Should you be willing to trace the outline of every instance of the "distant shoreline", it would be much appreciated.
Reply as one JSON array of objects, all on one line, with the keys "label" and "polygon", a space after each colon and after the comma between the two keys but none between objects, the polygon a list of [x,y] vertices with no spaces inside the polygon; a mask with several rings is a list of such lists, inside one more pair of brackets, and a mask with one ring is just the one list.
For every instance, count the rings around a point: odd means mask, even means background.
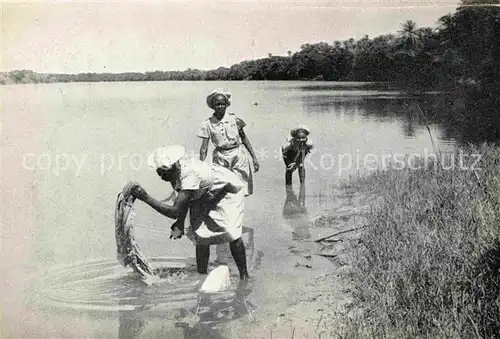
[{"label": "distant shoreline", "polygon": [[[37,73],[30,70],[16,70],[14,71],[0,73],[0,85],[35,84],[66,83],[116,82],[194,82],[232,81],[236,82],[247,81],[251,82],[258,81],[267,81],[274,82],[278,81],[285,82],[309,82],[350,83],[365,87],[371,87],[375,84],[382,85],[389,85],[393,83],[388,81],[343,79],[335,80],[326,80],[319,77],[312,79],[302,78],[304,79],[255,79],[251,78],[235,79],[225,79],[200,77],[186,76],[183,72],[189,71],[176,71],[135,73],[79,73],[75,74],[55,73]],[[161,78],[152,78],[152,73],[153,73]]]},{"label": "distant shoreline", "polygon": [[[500,71],[500,67],[494,56],[500,54],[500,46],[496,43],[500,27],[498,21],[499,7],[481,7],[459,6],[454,14],[445,15],[437,20],[437,27],[420,27],[412,20],[404,21],[397,33],[370,37],[366,35],[358,40],[352,39],[341,41],[306,43],[300,46],[300,50],[295,52],[287,51],[287,55],[276,56],[270,53],[264,58],[242,61],[229,67],[220,67],[211,70],[189,69],[181,71],[160,71],[105,73],[88,72],[75,74],[53,73],[37,73],[31,70],[17,70],[0,73],[0,84],[56,83],[75,82],[172,81],[323,81],[374,82],[391,83],[399,87],[413,91],[447,91],[464,87],[475,88],[484,87],[489,92],[495,92],[499,85],[498,75]],[[461,5],[470,5],[469,1],[463,1]]]}]

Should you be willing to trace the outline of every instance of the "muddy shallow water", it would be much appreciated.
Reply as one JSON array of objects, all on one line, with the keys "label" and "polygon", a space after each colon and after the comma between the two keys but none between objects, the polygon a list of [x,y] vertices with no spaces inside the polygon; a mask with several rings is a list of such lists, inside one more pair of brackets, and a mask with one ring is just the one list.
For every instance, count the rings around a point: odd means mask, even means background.
[{"label": "muddy shallow water", "polygon": [[[321,86],[297,82],[250,82],[216,83],[167,82],[163,83],[86,83],[3,86],[4,115],[3,173],[2,274],[2,307],[6,334],[18,337],[103,337],[230,338],[259,331],[298,301],[306,286],[319,276],[333,272],[339,266],[317,253],[326,250],[313,240],[352,225],[353,220],[340,218],[331,228],[313,222],[323,213],[347,213],[357,205],[337,188],[340,182],[367,171],[367,163],[356,161],[369,155],[376,164],[384,154],[422,153],[433,148],[424,126],[410,126],[396,114],[405,109],[394,103],[400,94],[385,88],[379,90],[344,84],[339,89],[329,82]],[[210,114],[205,103],[205,94],[219,86],[229,88],[233,94],[232,109],[247,122],[246,131],[260,160],[261,170],[255,174],[255,194],[246,199],[245,234],[252,279],[248,287],[239,288],[235,265],[229,260],[233,283],[229,291],[213,296],[200,295],[197,291],[202,279],[194,271],[194,246],[186,239],[168,240],[170,222],[142,203],[137,203],[137,239],[143,251],[155,267],[172,272],[159,286],[146,287],[116,261],[113,217],[116,195],[128,179],[138,180],[154,197],[165,198],[171,192],[146,165],[145,159],[151,149],[165,144],[182,143],[194,157],[201,143],[196,137],[197,125]],[[284,188],[284,167],[278,151],[288,132],[297,123],[308,124],[316,149],[307,165],[306,185],[301,189],[295,174],[293,191]],[[442,137],[439,126],[429,126],[442,148],[453,145],[453,141]],[[218,257],[213,247],[211,259]]]}]

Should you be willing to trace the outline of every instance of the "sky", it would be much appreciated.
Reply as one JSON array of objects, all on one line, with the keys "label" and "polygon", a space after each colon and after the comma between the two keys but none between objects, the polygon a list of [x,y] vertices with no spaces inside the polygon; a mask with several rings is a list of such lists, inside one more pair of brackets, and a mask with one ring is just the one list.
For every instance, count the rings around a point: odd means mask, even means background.
[{"label": "sky", "polygon": [[192,1],[188,2],[158,1],[17,1],[1,0],[2,56],[2,70],[29,69],[37,72],[54,73],[105,72],[141,72],[158,70],[213,69],[221,66],[228,67],[241,61],[265,57],[270,53],[274,55],[286,55],[288,51],[297,52],[304,43],[326,42],[331,43],[336,40],[357,39],[367,34],[372,37],[382,34],[397,33],[404,21],[413,20],[419,26],[435,26],[439,17],[455,11],[458,2],[451,0],[404,0],[284,1]]}]

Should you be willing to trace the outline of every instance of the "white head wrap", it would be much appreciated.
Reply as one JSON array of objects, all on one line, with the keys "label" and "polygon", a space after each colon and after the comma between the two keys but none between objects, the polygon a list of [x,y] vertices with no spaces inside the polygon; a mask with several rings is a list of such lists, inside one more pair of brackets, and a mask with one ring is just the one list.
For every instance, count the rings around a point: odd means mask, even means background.
[{"label": "white head wrap", "polygon": [[148,157],[148,165],[155,170],[163,166],[169,169],[180,159],[185,155],[185,148],[180,145],[173,145],[171,146],[163,147],[155,149]]}]

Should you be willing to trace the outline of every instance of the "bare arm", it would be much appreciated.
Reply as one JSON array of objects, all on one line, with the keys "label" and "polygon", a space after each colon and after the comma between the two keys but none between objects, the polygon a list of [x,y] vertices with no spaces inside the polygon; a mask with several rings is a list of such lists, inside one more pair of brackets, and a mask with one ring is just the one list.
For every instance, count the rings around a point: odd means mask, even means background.
[{"label": "bare arm", "polygon": [[181,210],[176,221],[171,225],[171,232],[170,239],[179,239],[184,235],[185,223],[185,217],[186,219],[188,209],[186,208]]},{"label": "bare arm", "polygon": [[183,232],[184,230],[185,219],[188,211],[188,208],[183,208],[185,209],[181,209],[176,221],[175,223],[176,227],[177,225]]},{"label": "bare arm", "polygon": [[175,190],[168,196],[168,197],[162,200],[161,201],[161,202],[166,203],[168,203],[170,201],[174,201],[174,198],[175,200],[177,194]]},{"label": "bare arm", "polygon": [[241,129],[243,128],[239,129],[239,132],[242,142],[250,154],[253,160],[255,173],[256,172],[258,171],[260,166],[258,162],[257,158],[254,152],[251,144],[243,129]]},{"label": "bare arm", "polygon": [[201,162],[202,161],[206,161],[205,160],[207,156],[209,144],[209,139],[207,138],[203,138],[199,153]]},{"label": "bare arm", "polygon": [[174,202],[173,206],[168,205],[161,202],[148,195],[144,196],[141,200],[143,201],[161,214],[169,218],[174,219],[178,219],[179,222],[184,220],[186,216],[188,208],[188,204],[190,199],[193,192],[188,190],[181,190],[177,196]]}]

